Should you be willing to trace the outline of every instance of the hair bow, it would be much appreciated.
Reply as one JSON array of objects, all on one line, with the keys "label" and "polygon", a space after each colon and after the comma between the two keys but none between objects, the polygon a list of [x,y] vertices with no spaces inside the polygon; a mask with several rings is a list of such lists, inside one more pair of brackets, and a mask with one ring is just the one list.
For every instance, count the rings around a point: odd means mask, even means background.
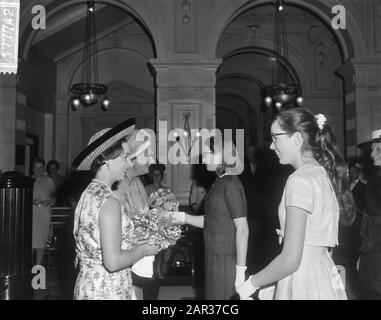
[{"label": "hair bow", "polygon": [[327,120],[325,116],[322,114],[318,114],[314,116],[316,117],[315,118],[318,126],[320,130],[322,130]]}]

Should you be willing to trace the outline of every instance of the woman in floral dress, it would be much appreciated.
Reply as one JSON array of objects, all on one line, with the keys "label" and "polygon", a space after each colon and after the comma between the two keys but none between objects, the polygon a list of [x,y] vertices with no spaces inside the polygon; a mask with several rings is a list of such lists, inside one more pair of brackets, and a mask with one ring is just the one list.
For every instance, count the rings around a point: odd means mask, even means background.
[{"label": "woman in floral dress", "polygon": [[122,180],[127,170],[131,165],[129,158],[129,149],[125,138],[134,131],[134,119],[130,119],[111,129],[105,129],[93,135],[88,145],[73,162],[73,167],[79,170],[91,170],[95,173],[95,177],[82,194],[75,211],[74,230],[74,235],[76,243],[76,264],[79,264],[79,271],[74,290],[74,299],[99,300],[129,300],[134,299],[130,266],[145,256],[155,254],[159,251],[158,247],[140,243],[135,247],[133,243],[133,224],[124,208],[113,194],[111,187],[114,182]]}]

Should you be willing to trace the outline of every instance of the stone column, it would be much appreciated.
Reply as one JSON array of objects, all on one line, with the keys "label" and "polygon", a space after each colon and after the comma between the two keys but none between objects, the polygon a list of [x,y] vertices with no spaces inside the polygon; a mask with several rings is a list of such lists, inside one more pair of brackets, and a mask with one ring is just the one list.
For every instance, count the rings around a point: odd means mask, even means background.
[{"label": "stone column", "polygon": [[354,60],[354,68],[356,76],[356,90],[355,94],[356,108],[357,144],[370,139],[372,130],[381,129],[381,66],[379,61],[369,62],[370,61],[364,62],[358,60]]},{"label": "stone column", "polygon": [[16,132],[16,75],[10,75],[8,74],[4,75],[0,74],[0,151],[0,168],[3,172],[11,170],[14,170],[15,164],[15,154]]},{"label": "stone column", "polygon": [[[210,61],[190,61],[162,60],[152,59],[151,62],[156,71],[157,97],[157,107],[156,111],[157,119],[157,133],[158,133],[161,121],[165,121],[167,128],[167,133],[174,128],[184,129],[184,114],[188,112],[190,129],[196,129],[205,128],[210,129],[215,127],[215,95],[216,71],[222,60],[218,59]],[[189,191],[191,186],[190,171],[191,165],[172,165],[168,163],[165,182],[175,193],[182,204],[188,204]],[[167,160],[168,149],[173,142],[168,142],[167,145],[160,144],[157,149],[158,158],[163,162]],[[173,140],[173,136],[169,138]]]},{"label": "stone column", "polygon": [[336,68],[336,74],[340,76],[343,80],[344,94],[344,122],[345,129],[344,144],[344,150],[346,158],[355,157],[357,154],[357,140],[356,133],[357,135],[356,120],[356,103],[355,99],[356,89],[356,84],[355,71],[351,60],[347,60],[346,62],[341,65],[337,70]]},{"label": "stone column", "polygon": [[67,174],[70,170],[69,137],[69,109],[68,105],[69,97],[68,95],[61,94],[56,96],[56,103],[55,126],[55,135],[54,139],[55,143],[55,148],[54,152],[55,158],[60,164],[61,170],[61,174]]}]

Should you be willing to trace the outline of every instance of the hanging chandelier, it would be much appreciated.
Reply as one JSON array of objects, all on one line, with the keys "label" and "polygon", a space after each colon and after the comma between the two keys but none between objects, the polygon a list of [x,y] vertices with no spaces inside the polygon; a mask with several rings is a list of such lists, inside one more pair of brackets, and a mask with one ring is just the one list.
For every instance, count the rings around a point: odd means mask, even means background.
[{"label": "hanging chandelier", "polygon": [[303,102],[300,86],[294,82],[288,70],[289,65],[286,17],[284,7],[284,0],[276,0],[275,3],[274,30],[274,46],[275,56],[273,60],[272,71],[272,84],[264,88],[265,96],[264,102],[267,107],[273,107],[277,112],[282,108],[291,108],[301,106]]},{"label": "hanging chandelier", "polygon": [[77,110],[79,106],[88,107],[96,104],[100,101],[103,112],[107,110],[110,102],[106,95],[108,88],[107,86],[99,83],[98,76],[97,45],[96,40],[95,17],[95,5],[94,1],[87,1],[87,7],[86,22],[84,40],[84,46],[82,56],[82,74],[81,83],[72,84],[71,91],[72,95],[70,103],[73,110]]}]

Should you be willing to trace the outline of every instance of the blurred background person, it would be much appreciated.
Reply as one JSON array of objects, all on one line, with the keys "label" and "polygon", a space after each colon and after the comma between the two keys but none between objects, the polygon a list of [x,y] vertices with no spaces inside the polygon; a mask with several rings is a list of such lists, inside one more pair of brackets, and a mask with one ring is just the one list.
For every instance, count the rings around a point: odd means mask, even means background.
[{"label": "blurred background person", "polygon": [[42,265],[43,260],[48,238],[50,233],[51,211],[51,205],[55,202],[53,197],[55,190],[55,185],[52,179],[44,174],[45,161],[40,158],[33,159],[32,168],[33,174],[32,176],[35,180],[33,190],[33,200],[32,247],[35,255],[34,264],[37,265]]},{"label": "blurred background person", "polygon": [[64,198],[64,192],[63,188],[65,181],[66,177],[62,175],[61,176],[58,172],[60,168],[59,162],[56,160],[51,160],[47,162],[46,168],[47,176],[51,178],[53,181],[55,185],[55,205],[57,206],[61,206],[69,203]]},{"label": "blurred background person", "polygon": [[359,257],[359,250],[361,242],[360,233],[361,213],[364,207],[365,195],[365,189],[366,185],[360,179],[361,170],[355,161],[350,163],[349,168],[350,189],[354,202],[354,209],[356,213],[354,222],[350,225],[343,223],[340,219],[339,223],[338,236],[338,241],[339,245],[333,249],[333,259],[336,265],[340,265],[344,267],[346,272],[346,281],[347,293],[353,294],[353,296],[348,297],[349,299],[358,298],[360,294],[360,289],[359,278],[356,265]]},{"label": "blurred background person", "polygon": [[189,205],[192,213],[197,215],[205,213],[204,206],[204,202],[205,196],[214,183],[217,176],[215,172],[211,171],[208,171],[206,166],[202,162],[202,155],[199,158],[198,164],[192,164],[192,182],[190,192],[189,201]]},{"label": "blurred background person", "polygon": [[359,264],[359,275],[361,286],[363,299],[372,299],[381,300],[381,129],[372,132],[372,139],[358,146],[364,150],[364,153],[371,154],[371,158],[373,162],[372,174],[369,175],[369,179],[365,191],[365,198],[363,211],[361,221],[360,233],[362,242],[361,241]]},{"label": "blurred background person", "polygon": [[164,180],[165,165],[157,163],[149,165],[149,175],[150,179],[152,182],[145,187],[146,192],[148,197],[151,193],[158,191],[160,189],[168,189],[168,187],[162,184],[163,178]]},{"label": "blurred background person", "polygon": [[64,181],[65,179],[66,178],[58,173],[58,172],[60,168],[59,162],[56,160],[49,160],[46,166],[46,171],[48,175],[54,182],[57,189],[59,188]]}]

